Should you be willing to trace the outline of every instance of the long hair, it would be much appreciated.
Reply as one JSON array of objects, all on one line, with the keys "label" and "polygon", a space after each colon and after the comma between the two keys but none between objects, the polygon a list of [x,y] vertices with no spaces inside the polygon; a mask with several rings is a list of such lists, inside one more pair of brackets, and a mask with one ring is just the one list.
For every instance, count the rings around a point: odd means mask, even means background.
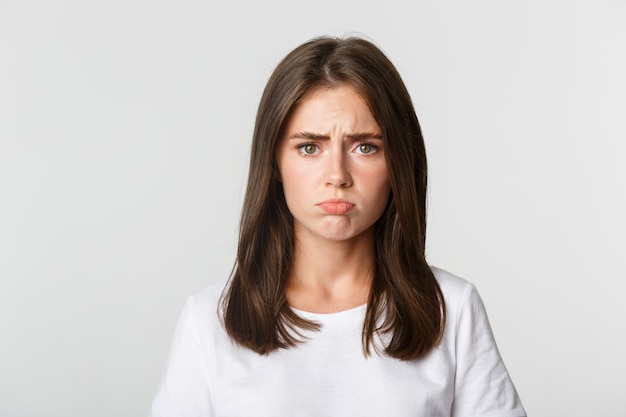
[{"label": "long hair", "polygon": [[291,52],[277,65],[266,86],[258,110],[253,137],[248,180],[241,218],[237,259],[230,281],[222,297],[221,307],[225,329],[235,342],[260,354],[267,354],[277,349],[292,347],[302,341],[302,331],[319,329],[319,325],[297,315],[286,303],[285,289],[293,259],[294,247],[293,217],[287,208],[275,161],[277,143],[293,109],[308,92],[320,87],[351,86],[363,96],[380,127],[383,138],[391,191],[385,211],[375,225],[375,262],[373,283],[370,292],[362,335],[364,354],[369,355],[371,346],[378,351],[375,335],[382,336],[384,354],[407,361],[423,356],[439,343],[445,323],[445,306],[441,290],[425,259],[427,167],[425,149],[420,126],[410,97],[398,72],[381,50],[368,41],[357,38],[340,39],[324,37],[308,41]]}]

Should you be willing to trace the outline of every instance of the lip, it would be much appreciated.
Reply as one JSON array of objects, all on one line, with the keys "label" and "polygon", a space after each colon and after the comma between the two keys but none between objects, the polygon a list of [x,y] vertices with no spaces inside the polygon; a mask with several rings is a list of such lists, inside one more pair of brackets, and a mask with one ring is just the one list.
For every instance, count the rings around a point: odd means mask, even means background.
[{"label": "lip", "polygon": [[349,202],[345,200],[341,199],[332,198],[324,201],[318,204],[321,209],[325,212],[329,214],[339,215],[346,214],[354,208],[355,204]]}]

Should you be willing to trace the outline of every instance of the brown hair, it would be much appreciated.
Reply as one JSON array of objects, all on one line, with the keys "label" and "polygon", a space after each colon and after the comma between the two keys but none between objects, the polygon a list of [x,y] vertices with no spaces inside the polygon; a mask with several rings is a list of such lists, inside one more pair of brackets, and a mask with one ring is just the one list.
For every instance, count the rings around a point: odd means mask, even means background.
[{"label": "brown hair", "polygon": [[445,306],[441,290],[425,259],[427,165],[423,137],[409,94],[398,72],[381,50],[368,41],[357,38],[340,39],[324,37],[312,40],[296,48],[281,61],[269,79],[259,106],[253,138],[247,187],[241,218],[237,259],[230,282],[222,298],[223,321],[226,331],[235,342],[261,354],[267,354],[276,349],[292,347],[301,341],[302,329],[318,329],[319,325],[301,318],[286,304],[285,287],[293,260],[294,242],[293,218],[286,205],[281,183],[277,181],[275,157],[277,142],[293,108],[309,92],[316,88],[350,85],[364,97],[382,132],[391,191],[387,207],[375,226],[375,268],[362,335],[364,352],[369,354],[376,332],[385,336],[384,354],[408,361],[425,355],[441,340],[445,321]]}]

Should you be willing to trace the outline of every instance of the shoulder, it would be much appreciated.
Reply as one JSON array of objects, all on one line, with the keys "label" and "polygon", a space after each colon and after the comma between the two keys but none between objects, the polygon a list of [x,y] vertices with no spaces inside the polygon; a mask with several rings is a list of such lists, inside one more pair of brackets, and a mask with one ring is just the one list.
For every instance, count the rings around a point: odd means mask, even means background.
[{"label": "shoulder", "polygon": [[483,302],[473,284],[442,269],[431,267],[443,293],[446,305],[446,323],[442,344],[443,350],[450,353],[449,359],[455,366],[455,390],[452,415],[526,416],[525,412],[498,350]]},{"label": "shoulder", "polygon": [[471,293],[476,292],[474,285],[470,282],[443,269],[434,266],[430,266],[431,269],[440,287],[445,299],[446,303],[455,303],[461,302]]},{"label": "shoulder", "polygon": [[455,329],[468,319],[480,321],[486,324],[488,320],[484,304],[474,284],[445,270],[430,266],[433,272],[441,289],[444,299],[446,307],[447,322],[446,326],[450,330]]},{"label": "shoulder", "polygon": [[193,305],[195,309],[204,309],[218,306],[223,293],[228,281],[229,280],[220,280],[206,286],[196,293],[187,298],[187,302]]},{"label": "shoulder", "polygon": [[220,307],[220,301],[228,280],[219,280],[201,289],[201,290],[187,298],[183,312],[182,317],[192,322],[194,326],[202,333],[209,331],[219,331],[221,324],[219,311]]}]

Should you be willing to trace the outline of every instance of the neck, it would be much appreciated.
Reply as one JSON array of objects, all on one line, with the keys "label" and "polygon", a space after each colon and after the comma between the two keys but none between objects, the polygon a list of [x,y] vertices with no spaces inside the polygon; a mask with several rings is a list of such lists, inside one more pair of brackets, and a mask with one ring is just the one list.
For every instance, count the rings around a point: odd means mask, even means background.
[{"label": "neck", "polygon": [[300,233],[296,233],[292,271],[286,289],[287,300],[291,306],[303,310],[318,313],[332,313],[356,307],[368,301],[372,281],[375,254],[374,247],[374,229],[372,228],[349,240],[341,241],[335,241],[307,236]]}]

